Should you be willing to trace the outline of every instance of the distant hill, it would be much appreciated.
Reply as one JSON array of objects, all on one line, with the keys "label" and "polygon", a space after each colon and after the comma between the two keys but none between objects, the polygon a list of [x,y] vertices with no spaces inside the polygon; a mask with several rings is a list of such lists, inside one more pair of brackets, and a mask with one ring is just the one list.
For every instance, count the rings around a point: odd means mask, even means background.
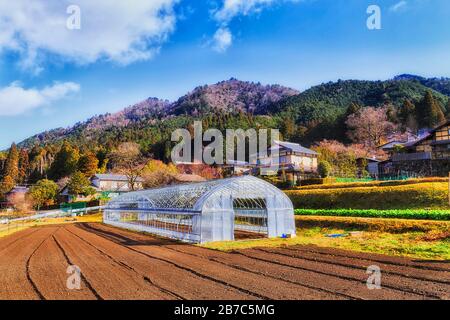
[{"label": "distant hill", "polygon": [[197,87],[193,91],[182,97],[172,105],[171,112],[176,115],[183,114],[195,114],[212,112],[247,112],[255,114],[266,114],[269,107],[273,104],[284,98],[298,94],[298,90],[277,85],[262,85],[258,83],[240,81],[233,78],[229,80],[220,82],[216,84]]},{"label": "distant hill", "polygon": [[427,87],[434,89],[436,91],[448,96],[450,96],[450,78],[440,77],[442,78],[425,78],[420,76],[407,74],[403,74],[398,76],[393,79],[396,80],[411,80],[416,81]]},{"label": "distant hill", "polygon": [[298,90],[277,85],[263,85],[259,83],[242,81],[233,78],[211,85],[200,86],[174,102],[152,98],[145,100],[116,113],[99,115],[93,117],[68,128],[59,128],[40,133],[21,142],[18,146],[25,147],[30,147],[36,144],[53,143],[66,138],[73,139],[82,138],[86,140],[92,139],[97,140],[99,135],[103,132],[120,131],[119,128],[138,128],[144,126],[151,126],[155,121],[183,115],[194,116],[222,113],[234,113],[239,112],[259,114],[266,114],[269,107],[273,104],[286,97],[298,94]]},{"label": "distant hill", "polygon": [[363,106],[381,106],[389,104],[399,108],[406,99],[416,101],[421,100],[427,90],[431,91],[447,115],[450,110],[445,109],[448,104],[449,97],[445,94],[450,93],[449,79],[439,78],[428,79],[412,75],[401,75],[391,80],[377,81],[349,80],[325,83],[313,87],[301,93],[294,89],[276,85],[263,85],[259,83],[240,81],[234,78],[211,85],[200,86],[173,102],[151,98],[128,107],[118,113],[99,115],[68,128],[60,128],[40,133],[21,142],[20,147],[31,147],[37,144],[42,145],[53,144],[65,139],[70,140],[78,145],[111,147],[121,141],[134,140],[151,149],[156,145],[167,152],[167,140],[170,140],[170,132],[176,128],[186,127],[196,118],[209,118],[208,122],[223,129],[227,126],[247,128],[252,126],[265,127],[282,127],[286,118],[293,119],[298,126],[311,126],[312,122],[316,128],[312,133],[304,137],[306,144],[322,138],[345,139],[345,133],[336,130],[336,125],[351,103],[357,103]]},{"label": "distant hill", "polygon": [[349,80],[325,83],[311,88],[297,95],[286,98],[277,103],[273,104],[270,111],[274,113],[285,110],[289,110],[295,114],[297,122],[304,123],[304,122],[327,119],[332,119],[344,112],[351,103],[357,103],[363,106],[381,106],[390,104],[398,107],[402,105],[405,99],[416,101],[420,100],[424,95],[426,91],[431,89],[435,98],[445,107],[448,97],[426,86],[415,80],[409,80],[397,79],[399,80],[381,81],[371,81]]}]

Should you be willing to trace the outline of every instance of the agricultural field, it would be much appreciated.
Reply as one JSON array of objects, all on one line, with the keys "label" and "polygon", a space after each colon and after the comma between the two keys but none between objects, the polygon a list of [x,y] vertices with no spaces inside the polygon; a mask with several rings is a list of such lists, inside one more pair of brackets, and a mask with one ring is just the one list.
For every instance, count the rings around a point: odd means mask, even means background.
[{"label": "agricultural field", "polygon": [[422,210],[426,209],[445,210],[450,210],[448,194],[449,182],[435,182],[423,181],[415,183],[410,181],[400,182],[390,182],[379,183],[371,183],[343,184],[315,186],[308,186],[285,191],[292,201],[295,208],[302,209],[375,209],[379,210],[408,209]]},{"label": "agricultural field", "polygon": [[87,215],[71,217],[64,217],[42,218],[40,219],[15,222],[8,224],[0,224],[0,238],[10,235],[19,231],[34,227],[50,225],[61,224],[73,223],[80,222],[102,222],[102,215],[99,211],[99,213],[92,213]]},{"label": "agricultural field", "polygon": [[[414,260],[375,254],[359,253],[338,249],[322,248],[311,245],[301,245],[242,249],[226,252],[190,245],[115,228],[96,223],[77,223],[29,228],[0,239],[0,299],[226,299],[450,299],[450,267],[447,262]],[[380,266],[382,273],[382,290],[368,290],[366,283],[367,278],[366,269],[372,265]],[[81,272],[81,285],[79,290],[70,290],[66,284],[68,265],[77,265]]]},{"label": "agricultural field", "polygon": [[418,259],[437,260],[443,260],[450,261],[450,221],[434,221],[406,219],[393,219],[345,217],[296,216],[297,237],[289,239],[269,239],[247,240],[228,242],[219,242],[204,244],[209,248],[224,251],[229,251],[260,247],[275,247],[305,245],[315,245],[326,248],[338,248],[359,252],[383,254],[392,256],[407,257]]}]

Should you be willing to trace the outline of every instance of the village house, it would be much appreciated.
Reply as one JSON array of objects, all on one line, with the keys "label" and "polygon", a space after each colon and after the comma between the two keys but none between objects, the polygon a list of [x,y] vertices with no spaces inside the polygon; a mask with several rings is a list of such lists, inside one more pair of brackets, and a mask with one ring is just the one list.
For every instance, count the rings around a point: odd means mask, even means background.
[{"label": "village house", "polygon": [[255,166],[249,163],[250,162],[243,161],[231,160],[227,160],[227,161],[222,167],[224,170],[228,175],[237,176],[242,175],[249,174],[254,167]]},{"label": "village house", "polygon": [[293,181],[317,174],[318,160],[318,153],[310,149],[304,147],[297,143],[278,141],[274,141],[274,144],[269,149],[266,155],[258,155],[257,163],[257,167],[259,170],[259,174],[264,176],[271,175],[279,175],[283,173],[290,177]]},{"label": "village house", "polygon": [[446,176],[450,170],[450,120],[433,129],[421,138],[414,141],[405,143],[402,151],[393,153],[389,161],[384,162],[380,170],[382,175],[401,175],[434,176]]},{"label": "village house", "polygon": [[[91,187],[96,190],[96,196],[102,196],[110,198],[113,198],[123,193],[138,190],[143,189],[143,184],[144,180],[139,177],[137,178],[134,186],[134,190],[130,184],[127,175],[111,174],[96,174],[90,178],[91,183]],[[66,201],[70,200],[70,197],[67,185],[61,190],[60,196]],[[90,200],[80,196],[75,200],[80,201]]]}]

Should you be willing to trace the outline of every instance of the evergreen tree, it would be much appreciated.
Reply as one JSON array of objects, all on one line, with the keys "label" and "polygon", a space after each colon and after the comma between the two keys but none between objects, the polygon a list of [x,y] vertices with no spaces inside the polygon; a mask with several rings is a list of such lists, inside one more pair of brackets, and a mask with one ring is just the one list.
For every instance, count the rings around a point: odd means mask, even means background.
[{"label": "evergreen tree", "polygon": [[72,195],[78,196],[79,195],[88,193],[90,185],[89,179],[81,172],[80,171],[76,171],[71,177],[69,181],[67,186],[68,188],[69,194]]},{"label": "evergreen tree", "polygon": [[346,115],[345,119],[349,118],[347,117],[358,112],[362,109],[362,106],[357,103],[353,102],[352,102],[347,109],[345,116]]},{"label": "evergreen tree", "polygon": [[79,154],[78,149],[73,147],[66,141],[65,141],[56,155],[54,160],[50,168],[49,176],[55,181],[61,178],[66,177],[72,175],[76,171],[78,163],[79,158]]},{"label": "evergreen tree", "polygon": [[408,128],[415,132],[416,130],[417,132],[418,126],[416,116],[416,108],[415,106],[410,100],[406,99],[403,104],[399,112],[399,118],[405,128]]},{"label": "evergreen tree", "polygon": [[2,197],[13,189],[15,185],[15,181],[13,180],[11,176],[7,175],[3,177],[3,178],[0,182],[0,196]]},{"label": "evergreen tree", "polygon": [[445,117],[441,107],[438,102],[433,96],[431,91],[428,90],[425,94],[424,98],[420,102],[416,108],[419,121],[419,125],[425,127],[432,128],[444,121],[445,121]]},{"label": "evergreen tree", "polygon": [[297,127],[293,118],[291,117],[287,117],[283,119],[282,127],[281,129],[283,137],[285,141],[292,141],[297,131]]},{"label": "evergreen tree", "polygon": [[99,161],[95,155],[91,152],[87,152],[80,157],[78,164],[78,170],[83,173],[86,177],[90,177],[96,173],[98,168]]},{"label": "evergreen tree", "polygon": [[20,152],[19,160],[18,173],[18,183],[22,184],[27,182],[29,174],[29,158],[27,150],[23,149]]},{"label": "evergreen tree", "polygon": [[17,179],[19,171],[18,164],[19,166],[19,152],[15,143],[13,143],[10,148],[5,164],[4,174],[3,175],[4,177],[9,176],[15,183]]},{"label": "evergreen tree", "polygon": [[386,109],[386,113],[388,121],[392,122],[393,123],[397,123],[399,122],[398,113],[396,109],[393,105],[388,105]]}]

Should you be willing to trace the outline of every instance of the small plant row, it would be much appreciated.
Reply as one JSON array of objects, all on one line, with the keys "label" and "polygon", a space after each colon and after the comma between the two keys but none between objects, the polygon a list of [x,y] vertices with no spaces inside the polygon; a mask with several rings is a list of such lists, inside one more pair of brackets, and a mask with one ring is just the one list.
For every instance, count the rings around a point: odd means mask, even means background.
[{"label": "small plant row", "polygon": [[437,210],[415,209],[382,210],[370,209],[295,209],[295,215],[316,216],[334,216],[357,217],[384,218],[414,219],[439,220],[450,220],[450,210]]}]

